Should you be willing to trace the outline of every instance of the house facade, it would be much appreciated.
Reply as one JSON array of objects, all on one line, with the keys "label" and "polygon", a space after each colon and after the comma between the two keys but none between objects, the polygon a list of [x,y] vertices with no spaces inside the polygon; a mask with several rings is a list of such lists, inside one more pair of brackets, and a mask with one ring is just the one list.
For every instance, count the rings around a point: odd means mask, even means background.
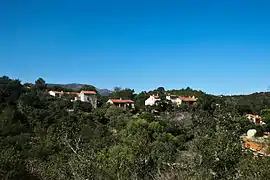
[{"label": "house facade", "polygon": [[153,106],[157,104],[155,103],[161,100],[158,96],[152,95],[147,99],[145,101],[145,106]]},{"label": "house facade", "polygon": [[194,97],[196,96],[189,97],[191,96],[187,97],[179,96],[180,101],[181,99],[181,104],[192,104],[196,102],[197,100],[198,99]]},{"label": "house facade", "polygon": [[265,124],[263,120],[262,121],[262,117],[258,115],[248,114],[247,113],[247,118],[251,121],[256,124],[264,125]]},{"label": "house facade", "polygon": [[88,102],[92,104],[93,108],[96,108],[97,106],[97,99],[96,92],[94,91],[81,91],[78,95],[80,101],[84,102]]},{"label": "house facade", "polygon": [[107,102],[107,104],[109,104],[113,105],[127,109],[133,109],[135,108],[134,103],[134,101],[130,100],[114,99],[109,99]]},{"label": "house facade", "polygon": [[[268,145],[269,143],[268,138],[269,140],[269,135],[265,135],[262,137],[255,137],[256,132],[255,128],[253,132],[246,135],[240,137],[242,142],[242,149],[250,151],[254,153],[254,155],[261,155],[270,156],[269,145]],[[249,129],[248,133],[250,131]]]},{"label": "house facade", "polygon": [[178,97],[180,96],[175,96],[171,95],[173,96],[169,95],[171,96],[166,96],[166,99],[170,101],[174,104],[178,106],[182,104],[182,99]]},{"label": "house facade", "polygon": [[[178,106],[180,106],[182,104],[192,104],[196,102],[197,100],[198,99],[193,96],[194,97],[187,97],[172,95],[167,95],[166,98],[166,100],[168,100],[172,102],[174,104]],[[145,101],[145,106],[152,106],[156,105],[157,102],[161,100],[158,96],[152,95],[147,99]]]},{"label": "house facade", "polygon": [[52,96],[61,98],[64,94],[73,95],[74,95],[74,99],[72,99],[72,101],[76,101],[79,100],[79,101],[91,103],[92,107],[95,108],[97,107],[97,99],[96,92],[94,91],[87,91],[75,92],[71,92],[55,91],[49,91],[49,94]]}]

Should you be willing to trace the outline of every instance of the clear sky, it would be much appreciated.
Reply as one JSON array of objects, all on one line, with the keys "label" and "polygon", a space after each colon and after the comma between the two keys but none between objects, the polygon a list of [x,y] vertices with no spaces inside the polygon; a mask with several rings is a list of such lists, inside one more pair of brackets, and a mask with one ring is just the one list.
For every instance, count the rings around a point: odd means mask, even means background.
[{"label": "clear sky", "polygon": [[210,93],[221,94],[250,93],[256,91],[265,91],[270,84],[270,0],[174,0],[129,0],[84,0],[0,0],[0,74],[20,79],[24,82],[28,81],[32,82],[39,77],[43,77],[49,83],[70,83],[74,82],[92,84],[100,88],[112,88],[116,86],[133,88],[137,91],[148,90],[163,86],[167,89],[178,89],[189,86]]}]

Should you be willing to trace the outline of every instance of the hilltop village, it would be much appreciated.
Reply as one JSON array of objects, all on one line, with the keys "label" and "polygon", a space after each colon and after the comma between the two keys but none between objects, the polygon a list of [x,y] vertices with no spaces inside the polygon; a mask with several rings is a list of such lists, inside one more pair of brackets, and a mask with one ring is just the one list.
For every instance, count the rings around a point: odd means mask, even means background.
[{"label": "hilltop village", "polygon": [[264,92],[247,95],[217,96],[187,87],[187,88],[167,90],[163,87],[148,91],[137,93],[132,89],[126,88],[117,88],[104,95],[93,85],[84,85],[77,88],[69,88],[59,85],[48,84],[40,77],[34,84],[28,83],[23,84],[18,80],[3,76],[0,80],[0,123],[0,143],[1,147],[0,166],[0,177],[15,179],[22,177],[29,179],[124,179],[232,179],[270,179],[268,171],[270,166],[269,152],[270,112],[270,92]]},{"label": "hilltop village", "polygon": [[[269,140],[268,136],[270,132],[264,132],[263,137],[259,138],[255,138],[256,130],[250,130],[247,132],[247,135],[241,136],[243,150],[250,150],[257,155],[263,155],[270,156],[270,153],[268,149]],[[48,93],[52,96],[60,98],[65,95],[73,95],[70,102],[76,101],[80,101],[85,102],[91,104],[93,108],[97,108],[97,91],[85,91],[83,90],[79,92],[50,91]],[[198,98],[194,96],[188,96],[188,97],[166,94],[164,94],[165,98],[165,106],[171,104],[176,107],[180,107],[184,105],[191,105],[197,102]],[[134,101],[130,99],[122,99],[121,97],[118,99],[111,99],[110,97],[106,103],[108,105],[113,105],[125,109],[135,109]],[[157,92],[156,96],[155,94],[150,95],[145,101],[145,107],[150,106],[148,107],[158,106],[162,101],[161,97],[160,97]],[[256,125],[265,126],[266,124],[261,116],[257,115],[250,114],[246,114],[246,118]],[[250,131],[255,133],[251,135],[248,134]],[[220,104],[215,104],[218,105]]]}]

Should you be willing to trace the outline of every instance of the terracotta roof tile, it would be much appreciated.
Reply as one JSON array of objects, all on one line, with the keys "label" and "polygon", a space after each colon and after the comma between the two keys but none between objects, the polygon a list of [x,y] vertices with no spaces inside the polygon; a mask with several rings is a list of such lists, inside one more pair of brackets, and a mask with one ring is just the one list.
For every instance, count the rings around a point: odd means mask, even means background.
[{"label": "terracotta roof tile", "polygon": [[133,101],[132,100],[128,100],[114,99],[109,99],[114,103],[133,103]]},{"label": "terracotta roof tile", "polygon": [[198,100],[196,98],[186,97],[180,96],[179,98],[183,101],[190,102],[194,102]]},{"label": "terracotta roof tile", "polygon": [[247,114],[247,116],[258,119],[262,119],[262,117],[257,115],[249,114]]},{"label": "terracotta roof tile", "polygon": [[76,92],[64,92],[65,94],[69,94],[78,95],[80,93]]},{"label": "terracotta roof tile", "polygon": [[50,91],[56,94],[64,94],[64,92],[62,91]]},{"label": "terracotta roof tile", "polygon": [[269,146],[267,145],[265,145],[258,143],[250,141],[245,141],[243,145],[244,147],[256,152],[267,155],[270,155],[268,150]]},{"label": "terracotta roof tile", "polygon": [[88,94],[96,95],[95,94],[97,93],[94,91],[81,91],[81,93]]}]

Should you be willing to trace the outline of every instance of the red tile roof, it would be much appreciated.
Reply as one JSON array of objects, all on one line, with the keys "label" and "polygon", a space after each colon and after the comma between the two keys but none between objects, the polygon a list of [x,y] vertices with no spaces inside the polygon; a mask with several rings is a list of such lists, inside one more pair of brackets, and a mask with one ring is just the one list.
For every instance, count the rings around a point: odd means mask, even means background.
[{"label": "red tile roof", "polygon": [[76,95],[80,93],[76,92],[71,92],[57,91],[50,91],[56,94],[72,94]]},{"label": "red tile roof", "polygon": [[253,151],[257,152],[261,154],[268,155],[270,155],[268,150],[269,146],[267,145],[265,145],[263,144],[250,141],[244,141],[243,146],[244,147]]},{"label": "red tile roof", "polygon": [[190,102],[194,102],[198,100],[196,98],[188,97],[184,97],[180,96],[179,98],[183,101]]},{"label": "red tile roof", "polygon": [[262,119],[262,117],[258,116],[259,115],[247,114],[247,116],[257,119]]},{"label": "red tile roof", "polygon": [[97,93],[94,91],[81,91],[81,93],[88,94],[96,95],[95,94]]},{"label": "red tile roof", "polygon": [[50,91],[56,94],[64,94],[64,92],[63,91],[59,92],[61,91]]},{"label": "red tile roof", "polygon": [[109,99],[114,103],[133,103],[133,101],[132,100],[128,100],[114,99]]},{"label": "red tile roof", "polygon": [[69,94],[78,95],[80,93],[76,92],[64,92],[65,94]]}]

